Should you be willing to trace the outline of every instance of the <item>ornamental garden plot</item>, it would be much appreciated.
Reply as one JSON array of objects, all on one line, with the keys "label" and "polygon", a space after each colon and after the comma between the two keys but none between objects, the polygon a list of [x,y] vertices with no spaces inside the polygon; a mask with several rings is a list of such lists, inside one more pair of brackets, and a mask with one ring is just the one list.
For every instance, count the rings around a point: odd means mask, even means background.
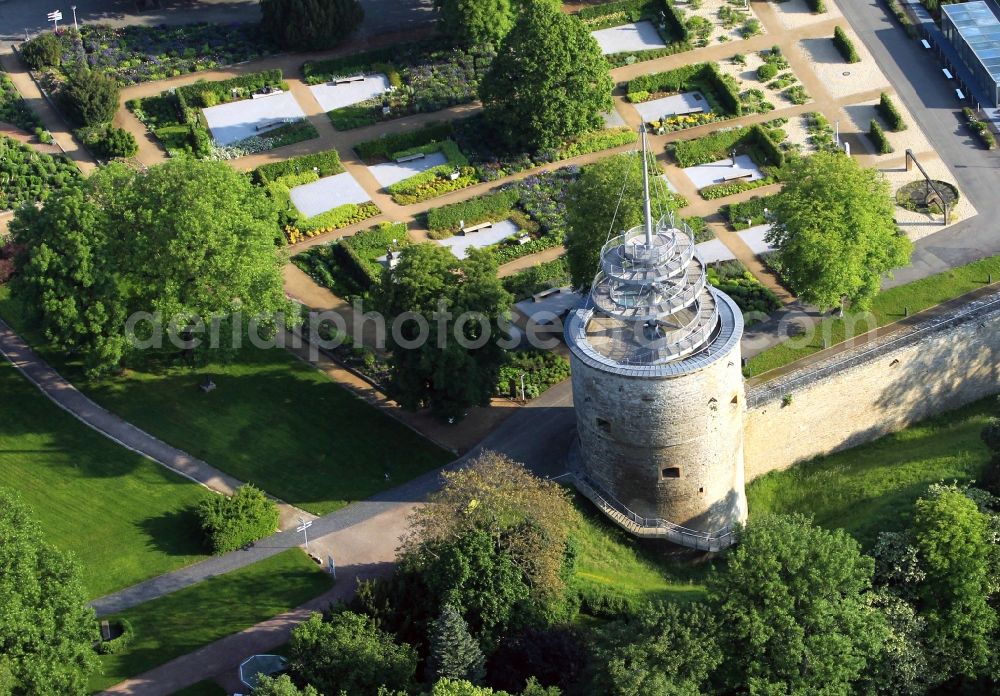
[{"label": "ornamental garden plot", "polygon": [[361,186],[343,169],[336,149],[260,166],[251,175],[256,184],[263,187],[275,202],[279,212],[279,222],[285,242],[293,243],[363,221],[381,212]]},{"label": "ornamental garden plot", "polygon": [[334,127],[340,131],[356,128],[417,113],[430,112],[476,100],[480,80],[492,62],[494,55],[493,49],[487,46],[467,50],[459,49],[436,50],[431,42],[419,42],[327,60],[306,62],[302,67],[303,76],[320,105],[328,114]]},{"label": "ornamental garden plot", "polygon": [[694,140],[682,141],[668,145],[668,149],[677,163],[706,200],[720,198],[744,191],[777,182],[777,171],[786,160],[781,144],[787,136],[779,127],[784,124],[783,118],[767,124],[722,130]]},{"label": "ornamental garden plot", "polygon": [[693,47],[683,13],[668,0],[622,0],[583,8],[576,15],[592,33],[610,63],[616,67],[689,50]]},{"label": "ornamental garden plot", "polygon": [[318,132],[306,119],[304,113],[288,89],[280,70],[270,70],[221,81],[201,81],[150,97],[129,101],[127,105],[157,138],[171,156],[185,154],[208,159],[231,159],[318,137]]},{"label": "ornamental garden plot", "polygon": [[14,209],[22,205],[44,201],[52,190],[65,187],[74,183],[82,177],[74,163],[64,156],[53,156],[36,152],[28,146],[4,136],[0,136],[0,211]]},{"label": "ornamental garden plot", "polygon": [[632,103],[641,117],[657,133],[671,132],[714,122],[735,118],[750,113],[762,112],[773,109],[773,105],[752,99],[752,95],[741,95],[738,84],[731,76],[723,74],[717,63],[699,63],[663,72],[637,77],[628,82],[626,89],[628,101]]}]

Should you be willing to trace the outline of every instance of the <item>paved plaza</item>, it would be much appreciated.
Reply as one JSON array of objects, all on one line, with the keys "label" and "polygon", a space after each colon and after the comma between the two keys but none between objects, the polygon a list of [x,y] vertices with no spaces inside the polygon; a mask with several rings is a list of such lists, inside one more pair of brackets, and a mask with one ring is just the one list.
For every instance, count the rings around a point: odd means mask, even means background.
[{"label": "paved plaza", "polygon": [[606,55],[624,52],[649,50],[666,47],[666,45],[655,26],[649,21],[638,22],[591,32],[592,36],[596,39],[602,51]]},{"label": "paved plaza", "polygon": [[704,263],[708,264],[736,259],[734,253],[720,240],[716,238],[696,245],[696,250],[699,256]]},{"label": "paved plaza", "polygon": [[306,217],[312,217],[346,204],[356,204],[370,200],[370,196],[349,173],[345,172],[340,174],[322,178],[316,181],[292,188],[290,192],[291,199],[297,210]]},{"label": "paved plaza", "polygon": [[365,76],[364,80],[336,85],[328,82],[323,84],[310,86],[310,90],[324,111],[330,111],[362,102],[385,93],[389,89],[390,85],[388,78],[383,74]]},{"label": "paved plaza", "polygon": [[283,92],[254,99],[248,99],[207,108],[203,111],[214,140],[220,145],[228,145],[256,135],[266,135],[266,131],[257,129],[279,121],[284,121],[304,119],[306,115],[291,92]]},{"label": "paved plaza", "polygon": [[[735,168],[732,159],[726,159],[682,169],[697,189],[701,189],[714,184],[722,183],[728,179],[736,181],[753,181],[763,178],[761,171],[748,155],[737,155]],[[731,179],[742,175],[746,177],[739,179]]]},{"label": "paved plaza", "polygon": [[379,184],[383,187],[387,187],[416,175],[434,167],[448,163],[444,153],[436,152],[426,155],[424,158],[401,163],[393,162],[382,163],[369,166],[369,170]]},{"label": "paved plaza", "polygon": [[770,230],[771,224],[763,224],[740,231],[737,234],[744,243],[757,255],[765,254],[775,250],[773,247],[764,240],[766,235]]},{"label": "paved plaza", "polygon": [[700,92],[686,92],[632,105],[642,118],[644,122],[650,122],[681,113],[685,113],[702,106],[705,112],[711,112],[711,107]]},{"label": "paved plaza", "polygon": [[492,226],[466,235],[457,235],[441,240],[437,240],[438,244],[450,248],[453,254],[460,259],[466,258],[469,249],[487,247],[493,245],[518,232],[520,228],[509,220],[497,222]]}]

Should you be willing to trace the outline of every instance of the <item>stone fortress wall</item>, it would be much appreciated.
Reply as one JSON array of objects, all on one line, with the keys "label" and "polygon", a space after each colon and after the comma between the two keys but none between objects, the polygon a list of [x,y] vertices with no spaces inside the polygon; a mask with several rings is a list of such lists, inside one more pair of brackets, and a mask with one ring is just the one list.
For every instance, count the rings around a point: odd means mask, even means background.
[{"label": "stone fortress wall", "polygon": [[963,306],[951,319],[931,319],[904,334],[888,335],[867,345],[807,366],[771,381],[747,387],[747,409],[744,433],[744,451],[747,482],[770,471],[785,469],[801,461],[862,444],[926,418],[1000,392],[1000,292]]}]

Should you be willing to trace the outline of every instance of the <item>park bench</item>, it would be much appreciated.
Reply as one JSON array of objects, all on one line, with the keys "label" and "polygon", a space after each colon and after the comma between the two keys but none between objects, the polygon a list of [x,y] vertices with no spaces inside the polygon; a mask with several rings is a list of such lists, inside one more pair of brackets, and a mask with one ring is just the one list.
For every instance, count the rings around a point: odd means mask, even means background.
[{"label": "park bench", "polygon": [[931,47],[930,43],[925,39],[921,39],[921,43],[925,49],[930,49]]},{"label": "park bench", "polygon": [[256,131],[260,132],[261,131],[268,130],[284,125],[284,120],[276,120],[264,124],[260,124],[255,127]]},{"label": "park bench", "polygon": [[964,101],[965,97],[965,96],[961,89],[956,89],[955,92],[958,99]]},{"label": "park bench", "polygon": [[256,99],[271,96],[278,94],[282,94],[284,92],[282,90],[274,87],[265,87],[251,95],[252,99]]},{"label": "park bench", "polygon": [[722,181],[725,182],[735,181],[743,179],[748,179],[753,176],[753,172],[749,171],[744,171],[742,172],[734,173],[722,177]]},{"label": "park bench", "polygon": [[952,74],[947,68],[943,68],[942,71],[945,77],[950,80],[954,78]]},{"label": "park bench", "polygon": [[366,79],[364,75],[355,75],[348,77],[340,78],[336,79],[333,83],[335,85],[339,85],[352,83],[357,82],[362,82]]},{"label": "park bench", "polygon": [[572,288],[566,287],[554,287],[538,292],[533,295],[533,302],[539,302],[554,295],[572,292]]},{"label": "park bench", "polygon": [[702,106],[690,107],[690,108],[677,111],[672,115],[677,116],[684,116],[699,113],[703,113],[706,109]]},{"label": "park bench", "polygon": [[404,163],[417,160],[424,159],[426,155],[424,153],[420,152],[396,158],[396,163]]},{"label": "park bench", "polygon": [[529,243],[531,239],[530,235],[526,233],[522,233],[516,237],[516,241],[518,245],[523,245]]},{"label": "park bench", "polygon": [[491,229],[494,223],[489,221],[468,227],[463,227],[461,231],[464,234],[468,234],[480,231],[486,229]]}]

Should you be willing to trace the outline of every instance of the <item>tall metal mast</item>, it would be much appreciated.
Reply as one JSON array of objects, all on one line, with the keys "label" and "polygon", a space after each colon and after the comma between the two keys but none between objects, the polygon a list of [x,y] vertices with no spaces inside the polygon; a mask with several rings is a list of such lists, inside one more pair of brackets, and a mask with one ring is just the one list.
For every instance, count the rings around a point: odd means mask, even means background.
[{"label": "tall metal mast", "polygon": [[653,225],[649,181],[647,153],[647,134],[645,124],[641,127],[642,143],[642,158],[643,180],[645,227],[645,240],[647,247],[652,247]]}]

